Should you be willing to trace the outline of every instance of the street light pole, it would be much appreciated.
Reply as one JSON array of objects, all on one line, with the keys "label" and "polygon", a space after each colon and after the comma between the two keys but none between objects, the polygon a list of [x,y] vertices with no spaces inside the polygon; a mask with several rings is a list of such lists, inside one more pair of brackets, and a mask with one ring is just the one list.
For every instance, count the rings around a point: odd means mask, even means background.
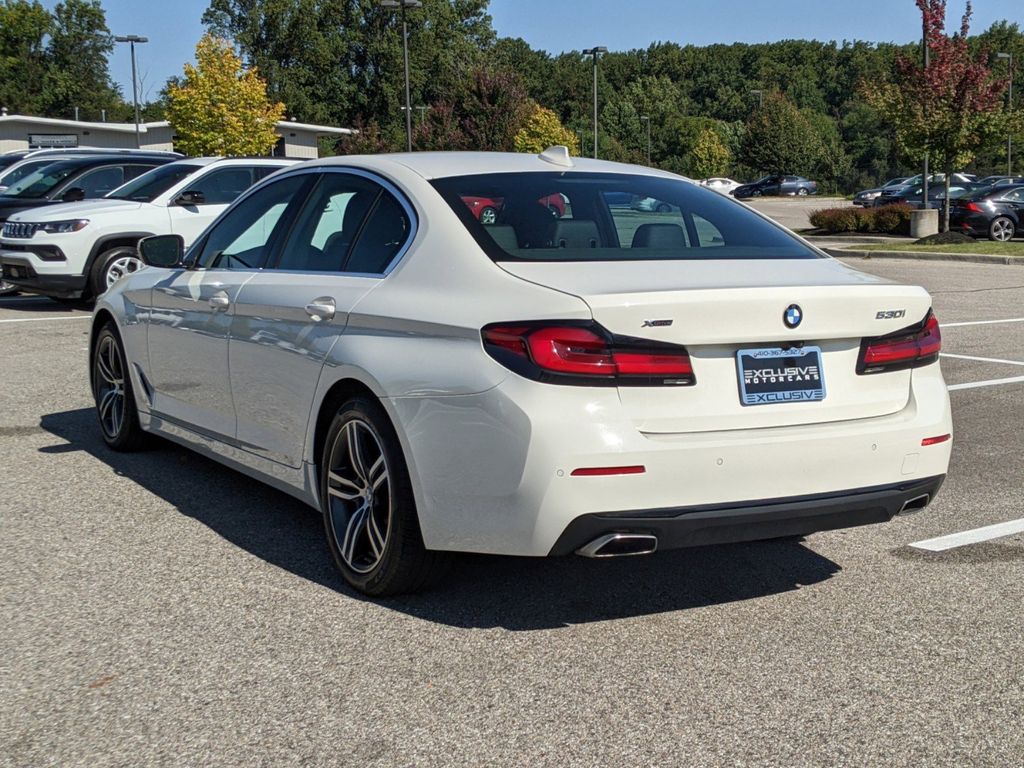
[{"label": "street light pole", "polygon": [[135,47],[136,43],[142,44],[148,42],[148,38],[143,36],[133,35],[126,35],[124,36],[115,36],[114,41],[121,43],[130,43],[130,48],[132,77],[135,131],[136,148],[141,148],[140,129],[140,117],[137,78]]},{"label": "street light pole", "polygon": [[[922,207],[926,210],[930,208],[929,197],[929,159],[928,148],[926,148],[923,165],[922,188]],[[928,32],[927,21],[923,19],[923,33],[922,40],[923,62],[924,69],[927,70],[930,63],[930,49],[928,39]]]},{"label": "street light pole", "polygon": [[763,97],[764,91],[760,89],[754,89],[750,91],[751,95],[756,95],[759,100],[759,109],[763,109]]},{"label": "street light pole", "polygon": [[419,8],[423,3],[419,0],[379,0],[379,6],[390,9],[399,8],[401,17],[403,52],[405,99],[405,116],[407,140],[407,151],[412,152],[412,115],[408,44],[408,36],[406,14],[406,8]]},{"label": "street light pole", "polygon": [[593,119],[594,141],[594,159],[598,159],[598,56],[602,53],[607,53],[607,48],[603,46],[596,46],[590,49],[583,49],[582,54],[593,56]]},{"label": "street light pole", "polygon": [[[1011,51],[1010,53],[996,53],[997,59],[1008,59],[1009,83],[1007,109],[1011,116],[1013,112],[1013,55]],[[1012,177],[1013,173],[1012,155],[1013,147],[1012,126],[1007,139],[1007,175]]]},{"label": "street light pole", "polygon": [[651,167],[651,124],[649,116],[644,115],[640,116],[640,120],[646,124],[647,140],[647,165]]}]

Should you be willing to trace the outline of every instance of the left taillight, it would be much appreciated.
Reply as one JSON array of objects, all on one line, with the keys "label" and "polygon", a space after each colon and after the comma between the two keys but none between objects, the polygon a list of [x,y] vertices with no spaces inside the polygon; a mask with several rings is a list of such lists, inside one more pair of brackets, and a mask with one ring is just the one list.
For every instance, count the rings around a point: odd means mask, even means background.
[{"label": "left taillight", "polygon": [[685,347],[639,339],[614,336],[595,323],[526,322],[493,324],[482,329],[482,338],[485,349],[494,359],[517,373],[531,379],[553,383],[581,385],[618,385],[685,386],[695,384],[695,379],[689,355]]},{"label": "left taillight", "polygon": [[917,325],[883,336],[863,340],[857,366],[857,374],[869,374],[913,368],[933,363],[938,359],[941,348],[941,335],[938,321],[930,310],[924,320]]}]

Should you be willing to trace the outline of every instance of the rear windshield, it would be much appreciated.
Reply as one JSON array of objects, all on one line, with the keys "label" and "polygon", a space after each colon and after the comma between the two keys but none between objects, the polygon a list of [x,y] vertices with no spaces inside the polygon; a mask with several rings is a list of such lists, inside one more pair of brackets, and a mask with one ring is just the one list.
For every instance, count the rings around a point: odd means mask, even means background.
[{"label": "rear windshield", "polygon": [[176,184],[206,166],[183,163],[172,163],[152,169],[109,193],[106,197],[110,198],[143,202],[150,202]]},{"label": "rear windshield", "polygon": [[682,180],[630,174],[531,172],[487,174],[437,179],[432,182],[484,250],[495,261],[618,261],[744,259],[808,259],[821,257],[789,233],[752,212],[746,206],[719,193]]}]

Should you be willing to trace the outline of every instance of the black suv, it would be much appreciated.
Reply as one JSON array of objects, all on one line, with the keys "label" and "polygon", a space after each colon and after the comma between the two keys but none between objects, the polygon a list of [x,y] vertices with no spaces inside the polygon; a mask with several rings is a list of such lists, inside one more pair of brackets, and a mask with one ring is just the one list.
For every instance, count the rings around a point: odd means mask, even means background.
[{"label": "black suv", "polygon": [[129,155],[123,154],[93,155],[61,159],[43,167],[23,178],[7,189],[0,197],[0,223],[4,222],[14,213],[41,206],[64,202],[103,197],[114,189],[157,166],[170,162],[176,158],[165,153],[149,155],[144,153],[133,153]]}]

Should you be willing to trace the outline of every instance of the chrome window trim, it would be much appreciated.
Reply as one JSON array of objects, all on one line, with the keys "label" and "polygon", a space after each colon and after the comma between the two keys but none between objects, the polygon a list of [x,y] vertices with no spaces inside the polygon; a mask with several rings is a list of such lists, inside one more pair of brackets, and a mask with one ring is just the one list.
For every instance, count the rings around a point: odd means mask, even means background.
[{"label": "chrome window trim", "polygon": [[186,262],[194,247],[206,239],[205,235],[215,227],[235,207],[264,186],[294,176],[312,174],[343,173],[361,177],[378,184],[395,197],[409,217],[410,227],[408,236],[384,270],[379,273],[362,273],[339,271],[282,270],[262,267],[256,271],[271,273],[328,276],[337,276],[382,279],[390,274],[398,265],[410,249],[418,234],[419,226],[419,217],[415,208],[404,192],[388,179],[375,172],[360,168],[345,166],[315,166],[304,168],[287,167],[281,174],[276,173],[256,183],[229,205],[203,232],[203,236],[197,239],[185,254]]}]

